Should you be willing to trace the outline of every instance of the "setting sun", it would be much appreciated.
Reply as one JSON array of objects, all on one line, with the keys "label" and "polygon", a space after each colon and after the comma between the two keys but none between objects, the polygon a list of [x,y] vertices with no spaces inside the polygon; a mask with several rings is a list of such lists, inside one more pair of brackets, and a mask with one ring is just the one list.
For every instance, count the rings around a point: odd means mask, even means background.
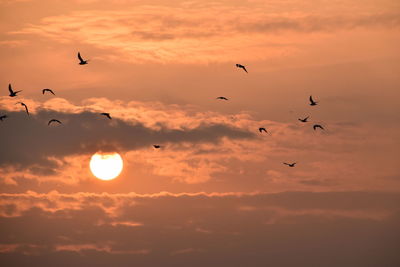
[{"label": "setting sun", "polygon": [[105,154],[97,153],[91,157],[90,168],[94,176],[102,180],[111,180],[117,177],[121,172],[123,168],[123,161],[121,157],[118,153],[109,153]]}]

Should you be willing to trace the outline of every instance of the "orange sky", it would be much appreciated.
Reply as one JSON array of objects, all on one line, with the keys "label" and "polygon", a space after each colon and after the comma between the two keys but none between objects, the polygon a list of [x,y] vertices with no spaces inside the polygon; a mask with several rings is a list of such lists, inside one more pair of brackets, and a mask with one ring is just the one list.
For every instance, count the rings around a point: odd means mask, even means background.
[{"label": "orange sky", "polygon": [[[40,265],[47,256],[57,263],[69,255],[74,266],[90,266],[89,261],[125,266],[135,263],[141,266],[215,266],[265,266],[269,258],[275,266],[291,266],[296,262],[302,266],[395,266],[400,260],[393,252],[400,239],[394,225],[399,222],[399,209],[391,203],[400,197],[400,109],[399,102],[400,74],[400,1],[391,0],[186,1],[98,0],[0,0],[0,88],[0,115],[7,114],[8,118],[0,122],[0,225],[0,260],[11,266]],[[88,167],[91,155],[99,150],[119,152],[124,160],[125,169],[117,179],[105,182],[94,178]],[[328,262],[307,252],[316,248],[323,255],[337,255],[337,261]],[[64,123],[62,127],[50,128],[46,125],[49,117],[60,118]],[[10,82],[15,90],[23,90],[17,98],[9,98],[7,87]],[[359,247],[360,255],[350,254],[340,243]],[[42,240],[28,229],[28,225],[41,232],[51,229]],[[79,66],[76,55],[79,50],[89,65]],[[110,112],[113,119],[107,122],[98,116],[98,112]],[[27,117],[18,101],[28,104],[31,116]],[[57,96],[40,94],[43,88],[52,88]],[[303,259],[293,243],[304,243]],[[312,124],[322,124],[326,131],[313,131]],[[310,94],[318,101],[318,106],[308,106]],[[236,68],[235,63],[246,65],[248,73]],[[295,168],[286,167],[282,162],[298,162]],[[310,115],[310,122],[303,124],[297,120]],[[270,134],[259,134],[258,127],[265,127]],[[230,101],[216,101],[217,96],[226,96]],[[161,150],[154,150],[152,144],[162,144]],[[313,227],[320,230],[321,236],[312,232]],[[55,224],[69,230],[62,232]]]}]

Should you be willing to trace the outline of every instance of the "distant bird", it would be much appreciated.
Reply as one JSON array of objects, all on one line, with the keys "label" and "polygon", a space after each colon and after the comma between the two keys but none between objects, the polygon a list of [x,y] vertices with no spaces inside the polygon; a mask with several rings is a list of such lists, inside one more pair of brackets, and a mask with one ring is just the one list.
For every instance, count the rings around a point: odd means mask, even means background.
[{"label": "distant bird", "polygon": [[264,131],[266,133],[268,133],[266,129],[264,127],[260,127],[259,130],[260,134],[261,133]]},{"label": "distant bird", "polygon": [[238,68],[242,68],[247,74],[249,72],[247,71],[245,66],[240,64],[236,64],[237,69]]},{"label": "distant bird", "polygon": [[2,121],[9,116],[5,115],[2,115],[1,117],[0,115],[0,121]]},{"label": "distant bird", "polygon": [[46,91],[51,93],[51,94],[55,95],[55,93],[50,89],[46,88],[42,90],[42,94],[45,94]]},{"label": "distant bird", "polygon": [[315,131],[318,127],[319,128],[323,130],[325,129],[320,125],[318,124],[315,124],[314,126],[313,124],[313,128]]},{"label": "distant bird", "polygon": [[56,123],[62,124],[62,122],[56,119],[51,119],[48,123],[49,126],[52,122],[58,122]]},{"label": "distant bird", "polygon": [[88,64],[88,60],[83,60],[83,59],[80,54],[80,52],[78,52],[78,59],[80,60],[79,65],[83,65]]},{"label": "distant bird", "polygon": [[10,93],[9,95],[10,97],[14,97],[18,95],[16,94],[22,91],[22,90],[17,91],[13,91],[12,88],[11,84],[9,84],[8,89]]},{"label": "distant bird", "polygon": [[228,100],[228,98],[220,96],[220,97],[215,98],[217,99],[224,100]]},{"label": "distant bird", "polygon": [[21,104],[21,106],[24,106],[27,114],[29,116],[30,115],[29,112],[28,108],[26,104],[22,102],[18,102],[15,104]]},{"label": "distant bird", "polygon": [[153,145],[154,148],[158,149],[162,146],[159,145]]},{"label": "distant bird", "polygon": [[100,115],[106,116],[108,119],[112,119],[109,113],[100,113]]},{"label": "distant bird", "polygon": [[308,117],[307,115],[307,117],[303,119],[299,118],[298,120],[302,122],[308,122],[309,115]]},{"label": "distant bird", "polygon": [[317,102],[313,100],[311,94],[309,98],[310,102],[310,105],[313,106],[317,105],[318,102]]},{"label": "distant bird", "polygon": [[288,163],[284,162],[283,164],[288,165],[290,167],[295,167],[296,163],[297,162],[292,163]]}]

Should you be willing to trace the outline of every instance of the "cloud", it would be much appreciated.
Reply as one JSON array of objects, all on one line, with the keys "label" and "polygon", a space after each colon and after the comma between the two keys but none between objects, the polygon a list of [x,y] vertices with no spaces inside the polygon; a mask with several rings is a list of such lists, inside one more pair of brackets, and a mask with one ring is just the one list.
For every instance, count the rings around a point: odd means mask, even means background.
[{"label": "cloud", "polygon": [[[91,154],[97,151],[128,151],[150,146],[157,143],[165,144],[170,143],[218,143],[223,137],[236,139],[253,138],[253,134],[241,129],[222,124],[203,124],[194,128],[170,129],[162,124],[156,129],[149,128],[139,122],[133,122],[129,123],[115,118],[110,122],[97,113],[85,112],[75,114],[40,110],[33,116],[27,117],[23,112],[7,112],[9,118],[2,125],[2,130],[0,134],[0,144],[7,152],[0,155],[0,164],[11,164],[27,166],[37,163],[46,163],[48,167],[55,167],[55,163],[48,158],[55,157],[61,158],[70,155]],[[61,120],[63,125],[47,125],[47,121],[54,118]],[[46,172],[46,170],[36,168],[35,171],[41,173]]]},{"label": "cloud", "polygon": [[[198,62],[221,61],[225,62],[244,54],[251,59],[277,56],[283,53],[297,51],[299,45],[308,42],[301,35],[311,33],[329,33],[337,31],[349,31],[359,28],[374,28],[381,29],[398,28],[400,24],[400,14],[386,10],[378,13],[367,9],[363,12],[347,13],[335,8],[327,15],[310,10],[283,11],[280,3],[272,4],[277,7],[272,11],[269,5],[259,3],[253,6],[205,3],[206,4],[192,3],[193,5],[181,3],[175,6],[157,5],[140,5],[133,8],[125,8],[118,10],[82,10],[63,15],[46,17],[39,23],[28,25],[9,34],[42,36],[59,42],[68,44],[78,42],[109,50],[113,57],[132,62],[182,62],[187,63]],[[251,48],[254,54],[247,52]]]},{"label": "cloud", "polygon": [[[190,193],[174,194],[170,193],[146,194],[101,194],[87,193],[63,194],[56,192],[45,194],[29,192],[22,194],[0,194],[1,203],[0,210],[0,259],[9,266],[25,266],[28,261],[30,266],[39,266],[45,257],[47,264],[58,262],[82,266],[87,262],[126,266],[134,264],[142,264],[148,266],[172,265],[177,266],[200,266],[217,264],[222,267],[228,260],[231,266],[241,266],[250,260],[253,266],[263,266],[267,263],[276,266],[307,266],[311,264],[328,266],[345,265],[349,262],[356,266],[366,266],[370,263],[383,263],[388,266],[394,266],[400,261],[396,249],[399,237],[398,226],[400,218],[396,204],[400,199],[399,193],[377,192],[285,192],[276,194],[254,193]],[[132,227],[117,222],[131,222],[139,225]],[[13,212],[7,211],[13,206]],[[356,254],[351,248],[357,248]]]}]

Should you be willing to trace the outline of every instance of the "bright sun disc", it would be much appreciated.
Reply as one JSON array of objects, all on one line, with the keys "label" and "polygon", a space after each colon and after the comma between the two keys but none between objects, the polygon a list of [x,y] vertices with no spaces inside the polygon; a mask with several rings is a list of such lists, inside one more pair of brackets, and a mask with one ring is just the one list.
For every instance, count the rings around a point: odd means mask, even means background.
[{"label": "bright sun disc", "polygon": [[117,177],[121,172],[123,168],[123,161],[121,157],[118,153],[109,153],[105,154],[101,153],[96,153],[91,157],[90,164],[90,168],[94,176],[102,180],[111,180]]}]

